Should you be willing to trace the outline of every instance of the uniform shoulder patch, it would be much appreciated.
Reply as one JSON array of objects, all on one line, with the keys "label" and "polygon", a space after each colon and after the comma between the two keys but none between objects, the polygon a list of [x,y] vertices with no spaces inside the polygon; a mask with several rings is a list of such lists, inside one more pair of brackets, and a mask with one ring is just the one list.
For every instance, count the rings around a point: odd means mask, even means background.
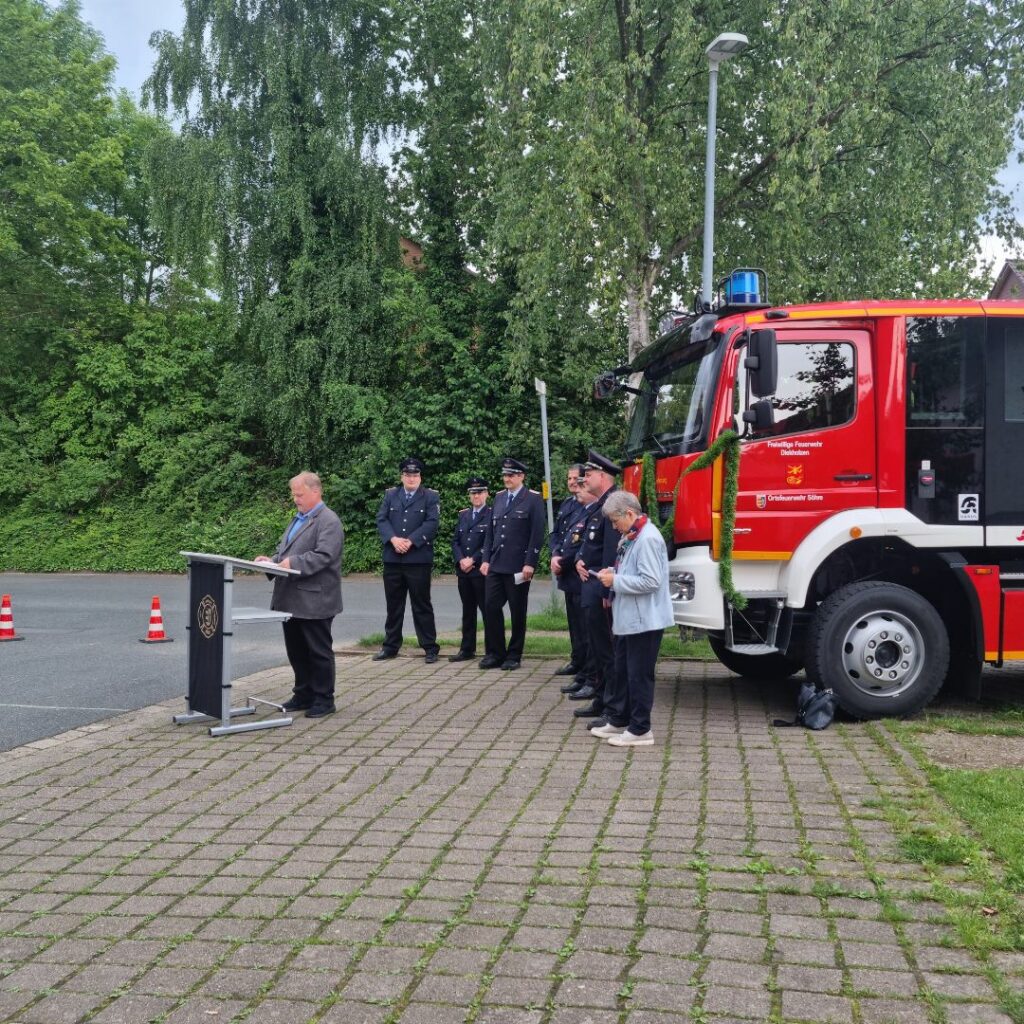
[{"label": "uniform shoulder patch", "polygon": [[463,512],[470,511],[470,507],[467,507],[459,510],[459,515]]},{"label": "uniform shoulder patch", "polygon": [[530,493],[533,494],[538,495],[541,493],[537,491],[538,490],[530,489]]}]

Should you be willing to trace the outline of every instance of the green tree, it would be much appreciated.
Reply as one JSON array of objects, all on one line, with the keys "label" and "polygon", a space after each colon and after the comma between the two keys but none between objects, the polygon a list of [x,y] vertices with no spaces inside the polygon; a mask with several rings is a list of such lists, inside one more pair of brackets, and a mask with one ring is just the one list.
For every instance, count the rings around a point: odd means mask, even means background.
[{"label": "green tree", "polygon": [[110,296],[119,286],[125,253],[116,234],[120,225],[108,208],[107,199],[124,183],[121,150],[112,125],[113,104],[108,89],[114,61],[103,55],[99,38],[81,23],[73,2],[51,10],[40,0],[9,0],[0,6],[0,30],[5,58],[0,62],[0,316],[5,372],[0,375],[0,408],[10,408],[22,387],[44,371],[55,341],[66,334],[69,321],[85,314],[98,292]]},{"label": "green tree", "polygon": [[982,222],[1007,231],[1006,202],[993,181],[1012,144],[1014,116],[1021,106],[1024,2],[1011,0],[999,5],[977,0],[848,0],[786,4],[771,0],[685,5],[669,0],[585,0],[569,9],[557,0],[497,0],[490,6],[488,110],[497,220],[494,244],[514,252],[520,289],[518,343],[528,345],[537,323],[546,332],[559,297],[583,282],[591,303],[625,316],[630,358],[649,344],[651,312],[696,292],[701,259],[707,68],[704,49],[717,27],[747,32],[752,48],[721,68],[720,83],[716,232],[717,268],[756,264],[766,267],[780,300],[953,293],[977,287],[971,275]]},{"label": "green tree", "polygon": [[380,388],[388,382],[390,361],[381,345],[380,284],[384,272],[397,264],[399,251],[385,172],[378,154],[387,134],[401,121],[403,104],[395,11],[360,0],[263,0],[242,8],[199,0],[187,0],[183,33],[158,37],[156,66],[147,88],[160,111],[173,107],[182,117],[181,137],[153,163],[161,197],[159,215],[175,242],[175,255],[203,265],[212,252],[217,290],[239,313],[236,381],[244,406],[261,426],[274,457],[325,465],[358,440]]}]

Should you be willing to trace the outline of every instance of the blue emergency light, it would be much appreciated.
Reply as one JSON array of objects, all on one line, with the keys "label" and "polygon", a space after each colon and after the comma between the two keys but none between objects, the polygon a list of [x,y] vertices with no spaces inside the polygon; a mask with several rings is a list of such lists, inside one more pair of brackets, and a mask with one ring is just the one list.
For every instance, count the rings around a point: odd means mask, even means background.
[{"label": "blue emergency light", "polygon": [[733,272],[724,282],[724,297],[727,304],[755,304],[761,302],[759,276],[757,272],[753,270],[740,269]]},{"label": "blue emergency light", "polygon": [[768,305],[768,285],[766,272],[760,268],[747,267],[736,269],[717,283],[718,308],[729,307],[739,309],[746,307],[755,307],[762,308]]}]

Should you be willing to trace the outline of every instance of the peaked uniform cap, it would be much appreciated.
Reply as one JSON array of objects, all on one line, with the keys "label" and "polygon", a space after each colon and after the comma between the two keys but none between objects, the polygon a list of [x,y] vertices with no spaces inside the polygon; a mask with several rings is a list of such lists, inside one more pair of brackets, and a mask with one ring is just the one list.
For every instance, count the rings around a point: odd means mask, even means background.
[{"label": "peaked uniform cap", "polygon": [[527,466],[518,460],[507,456],[501,463],[501,469],[502,473],[519,473],[526,474],[528,470]]},{"label": "peaked uniform cap", "polygon": [[468,492],[477,493],[489,490],[489,486],[486,480],[480,476],[469,476],[466,482],[466,488]]},{"label": "peaked uniform cap", "polygon": [[415,457],[405,457],[400,464],[400,472],[414,472],[423,473],[424,469],[424,465],[422,461]]},{"label": "peaked uniform cap", "polygon": [[610,475],[615,476],[621,472],[621,467],[617,464],[600,453],[594,450],[589,450],[587,460],[584,464],[585,470],[595,470],[607,473]]}]

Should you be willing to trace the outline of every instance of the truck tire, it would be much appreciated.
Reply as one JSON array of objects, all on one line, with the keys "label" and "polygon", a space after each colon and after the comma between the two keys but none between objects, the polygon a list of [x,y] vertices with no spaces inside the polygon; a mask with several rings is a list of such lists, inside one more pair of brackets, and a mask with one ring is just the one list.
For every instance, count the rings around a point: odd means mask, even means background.
[{"label": "truck tire", "polygon": [[844,712],[861,719],[914,714],[928,704],[937,694],[945,678],[949,661],[949,642],[946,628],[936,609],[918,593],[900,585],[876,581],[851,583],[834,592],[820,605],[808,633],[806,648],[808,678],[823,688],[831,688]]},{"label": "truck tire", "polygon": [[741,676],[760,681],[782,680],[788,678],[801,670],[803,666],[801,662],[777,652],[763,655],[750,655],[729,650],[725,646],[725,638],[709,635],[708,640],[714,654],[723,665],[731,671]]}]

